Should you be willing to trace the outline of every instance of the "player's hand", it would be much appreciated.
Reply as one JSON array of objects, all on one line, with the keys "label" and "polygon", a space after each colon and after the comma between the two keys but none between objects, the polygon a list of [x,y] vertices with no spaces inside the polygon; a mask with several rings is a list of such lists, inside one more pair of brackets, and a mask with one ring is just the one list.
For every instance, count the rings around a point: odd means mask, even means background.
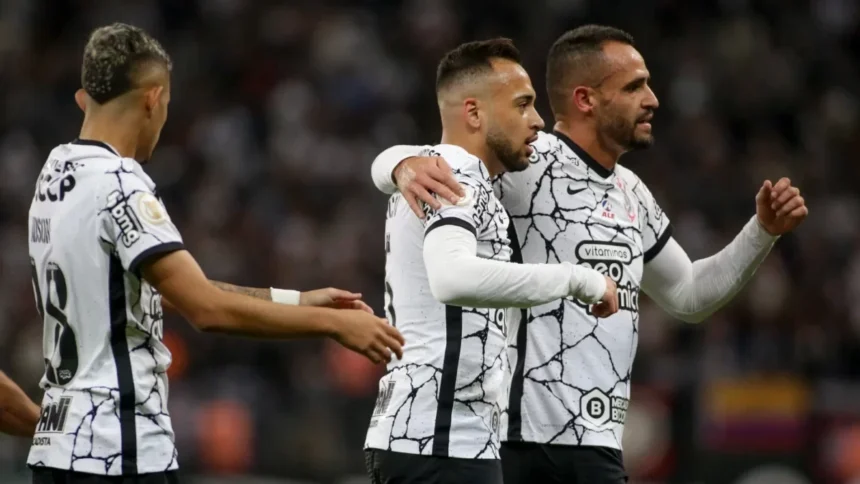
[{"label": "player's hand", "polygon": [[397,329],[388,324],[386,320],[358,310],[344,310],[336,312],[337,318],[333,338],[344,347],[363,355],[376,364],[383,362],[387,363],[391,361],[392,352],[401,360],[403,353],[402,347],[406,342]]},{"label": "player's hand", "polygon": [[591,314],[599,318],[607,318],[618,311],[617,285],[612,279],[607,276],[603,276],[606,278],[606,290],[600,302],[597,303],[591,307]]},{"label": "player's hand", "polygon": [[800,224],[808,215],[808,210],[798,188],[791,185],[790,178],[781,178],[774,186],[770,180],[765,180],[756,197],[756,211],[758,220],[761,225],[769,234],[776,236],[784,234],[792,230]]},{"label": "player's hand", "polygon": [[447,200],[452,204],[456,204],[466,193],[454,177],[452,169],[442,157],[410,157],[400,162],[393,172],[394,178],[400,191],[414,213],[421,219],[425,218],[424,212],[421,208],[419,200],[425,203],[435,210],[441,209],[441,204],[433,194],[436,194]]},{"label": "player's hand", "polygon": [[300,293],[299,305],[307,306],[326,307],[340,309],[352,309],[363,310],[373,315],[373,310],[365,303],[361,299],[362,294],[329,287],[327,288],[303,292]]}]

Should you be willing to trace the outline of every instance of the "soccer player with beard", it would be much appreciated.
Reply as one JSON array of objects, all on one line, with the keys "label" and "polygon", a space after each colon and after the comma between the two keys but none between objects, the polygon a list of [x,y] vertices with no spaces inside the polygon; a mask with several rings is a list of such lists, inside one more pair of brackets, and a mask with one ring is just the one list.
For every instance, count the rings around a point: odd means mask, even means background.
[{"label": "soccer player with beard", "polygon": [[[649,86],[649,72],[630,35],[612,27],[589,25],[565,33],[551,47],[547,62],[547,91],[556,122],[553,133],[540,133],[528,169],[494,178],[494,190],[512,219],[511,246],[525,263],[571,262],[590,265],[616,281],[619,311],[607,319],[598,319],[593,309],[567,298],[521,312],[520,321],[511,321],[508,344],[512,367],[507,415],[502,424],[502,462],[506,484],[548,483],[611,484],[627,481],[622,460],[622,432],[630,395],[630,375],[638,340],[638,297],[640,289],[671,315],[687,322],[700,322],[731,300],[752,276],[780,236],[796,227],[809,214],[803,199],[787,178],[763,183],[755,198],[755,213],[732,242],[713,256],[692,262],[672,236],[671,224],[645,185],[631,170],[617,162],[623,153],[652,145],[651,120],[659,102]],[[397,146],[384,151],[373,164],[373,177],[378,189],[389,194],[399,189],[419,217],[416,198],[435,206],[439,204],[429,192],[456,203],[463,191],[447,172],[446,160],[425,156],[420,146]]]},{"label": "soccer player with beard", "polygon": [[511,307],[528,307],[571,296],[579,298],[584,304],[597,303],[598,311],[608,315],[616,311],[615,284],[596,270],[571,264],[512,264],[508,236],[509,218],[492,190],[491,179],[505,172],[518,172],[528,167],[532,143],[544,123],[534,108],[535,94],[515,47],[505,38],[464,44],[445,55],[437,70],[437,96],[443,128],[442,143],[427,149],[425,154],[442,158],[453,168],[452,177],[464,187],[465,197],[456,204],[424,205],[425,223],[414,216],[403,196],[396,194],[389,200],[385,237],[386,259],[386,311],[389,319],[411,343],[400,360],[388,364],[388,373],[381,379],[378,402],[371,418],[365,446],[368,471],[373,483],[501,484],[502,470],[499,461],[499,426],[505,397],[507,309]]}]

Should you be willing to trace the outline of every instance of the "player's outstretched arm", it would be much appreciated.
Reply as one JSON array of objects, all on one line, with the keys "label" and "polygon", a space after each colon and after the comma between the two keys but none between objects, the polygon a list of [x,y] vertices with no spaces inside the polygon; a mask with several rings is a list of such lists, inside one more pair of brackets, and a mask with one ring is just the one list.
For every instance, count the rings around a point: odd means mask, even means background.
[{"label": "player's outstretched arm", "polygon": [[594,269],[565,262],[554,264],[519,264],[481,258],[477,256],[477,240],[471,231],[458,224],[445,224],[428,231],[424,241],[424,259],[431,291],[436,299],[446,304],[474,307],[531,307],[570,296],[589,304],[598,304],[598,317],[607,317],[618,310],[615,282]]},{"label": "player's outstretched arm", "polygon": [[766,180],[756,197],[757,215],[752,217],[735,239],[719,252],[710,257],[692,262],[686,253],[674,239],[670,239],[660,253],[645,265],[642,288],[655,302],[672,315],[687,322],[700,322],[722,307],[734,297],[752,277],[761,263],[769,253],[778,237],[797,226],[809,214],[798,189],[791,187],[789,179],[782,179],[775,186]]},{"label": "player's outstretched arm", "polygon": [[430,156],[420,156],[427,146],[397,145],[382,152],[374,161],[371,169],[374,182],[378,189],[384,193],[391,194],[399,189],[412,210],[422,220],[425,216],[419,201],[427,204],[434,210],[441,208],[439,201],[433,194],[437,194],[455,205],[465,194],[462,187],[455,178],[451,168],[442,157]]},{"label": "player's outstretched arm", "polygon": [[186,250],[178,250],[165,255],[154,256],[141,265],[143,277],[160,292],[184,318],[201,331],[216,332],[256,337],[287,339],[311,337],[330,337],[351,350],[361,353],[376,363],[390,361],[392,351],[400,358],[402,354],[403,339],[399,332],[384,320],[360,310],[338,310],[311,307],[283,305],[233,292],[221,290],[210,282],[192,256]]},{"label": "player's outstretched arm", "polygon": [[0,432],[23,437],[32,437],[40,416],[40,407],[30,399],[18,385],[2,372],[0,372]]},{"label": "player's outstretched arm", "polygon": [[[273,288],[255,288],[240,286],[222,282],[209,280],[213,285],[222,290],[257,298],[282,304],[308,306],[327,307],[341,309],[358,309],[373,314],[373,310],[361,300],[361,294],[334,288],[326,288],[303,292]],[[178,312],[171,302],[166,298],[161,298],[165,310]]]}]

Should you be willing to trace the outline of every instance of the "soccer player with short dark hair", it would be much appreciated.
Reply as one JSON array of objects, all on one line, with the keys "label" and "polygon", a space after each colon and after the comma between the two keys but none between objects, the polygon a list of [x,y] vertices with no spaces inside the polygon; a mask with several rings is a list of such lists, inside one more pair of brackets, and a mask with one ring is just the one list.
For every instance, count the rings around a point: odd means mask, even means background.
[{"label": "soccer player with short dark hair", "polygon": [[[74,97],[85,113],[79,139],[53,148],[39,176],[29,214],[29,251],[37,308],[44,325],[43,351],[46,371],[40,383],[45,390],[41,414],[28,460],[35,484],[110,483],[162,484],[176,481],[177,454],[168,406],[167,370],[172,360],[163,342],[162,304],[178,312],[198,330],[267,338],[329,337],[377,362],[390,360],[391,352],[401,354],[402,338],[397,330],[375,316],[356,294],[333,289],[306,292],[243,288],[209,281],[184,245],[142,164],[151,158],[166,120],[170,96],[171,60],[160,44],[143,30],[123,23],[96,28],[84,49],[81,88]],[[341,310],[305,306],[318,305],[349,308]]]},{"label": "soccer player with short dark hair", "polygon": [[535,93],[528,75],[520,64],[519,53],[507,38],[465,43],[445,55],[437,71],[437,97],[443,128],[441,143],[426,150],[426,154],[443,158],[452,169],[452,176],[464,187],[465,195],[457,204],[442,203],[436,209],[424,204],[425,223],[414,216],[403,196],[395,193],[389,201],[386,225],[386,310],[388,318],[411,343],[401,360],[388,364],[388,373],[380,380],[380,392],[365,442],[368,471],[373,483],[430,484],[501,484],[502,470],[499,461],[499,435],[506,390],[504,382],[507,367],[506,340],[509,307],[528,307],[572,296],[610,315],[615,309],[614,283],[596,270],[570,264],[514,264],[508,238],[509,219],[492,188],[491,179],[503,173],[517,173],[528,167],[532,143],[544,123],[534,108]]},{"label": "soccer player with short dark hair", "polygon": [[[553,133],[539,133],[528,169],[495,177],[494,188],[512,220],[511,247],[524,263],[574,263],[588,265],[608,275],[617,285],[618,312],[603,320],[590,306],[565,298],[521,312],[520,321],[512,321],[509,342],[512,370],[506,416],[501,429],[503,470],[506,484],[554,483],[577,484],[618,484],[626,481],[621,452],[623,427],[630,396],[630,377],[638,340],[640,289],[673,316],[688,322],[700,322],[731,300],[751,278],[780,236],[796,227],[809,214],[802,197],[786,177],[775,183],[764,181],[755,198],[755,213],[733,241],[715,255],[693,262],[672,236],[671,223],[641,179],[618,160],[626,152],[649,147],[653,141],[651,120],[660,103],[649,85],[649,72],[630,35],[610,26],[586,25],[565,33],[551,47],[547,61],[547,90],[555,120]],[[427,155],[419,145],[390,147],[374,161],[373,177],[378,189],[389,194],[399,189],[419,218],[418,201],[439,207],[438,198],[456,204],[462,194],[455,178],[448,175],[445,160]]]}]

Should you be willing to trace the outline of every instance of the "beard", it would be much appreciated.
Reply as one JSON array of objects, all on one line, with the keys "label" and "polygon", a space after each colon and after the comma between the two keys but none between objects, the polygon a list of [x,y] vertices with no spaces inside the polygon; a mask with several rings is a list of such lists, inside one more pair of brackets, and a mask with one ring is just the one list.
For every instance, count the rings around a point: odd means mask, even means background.
[{"label": "beard", "polygon": [[517,172],[525,170],[529,165],[528,158],[523,155],[523,153],[515,148],[515,144],[499,129],[494,126],[488,131],[486,139],[487,145],[504,167],[507,172]]},{"label": "beard", "polygon": [[603,136],[606,139],[621,147],[626,151],[630,151],[649,148],[653,144],[654,138],[650,133],[646,134],[637,135],[636,130],[640,117],[632,121],[621,115],[613,115],[606,121],[600,122],[599,131]]}]

